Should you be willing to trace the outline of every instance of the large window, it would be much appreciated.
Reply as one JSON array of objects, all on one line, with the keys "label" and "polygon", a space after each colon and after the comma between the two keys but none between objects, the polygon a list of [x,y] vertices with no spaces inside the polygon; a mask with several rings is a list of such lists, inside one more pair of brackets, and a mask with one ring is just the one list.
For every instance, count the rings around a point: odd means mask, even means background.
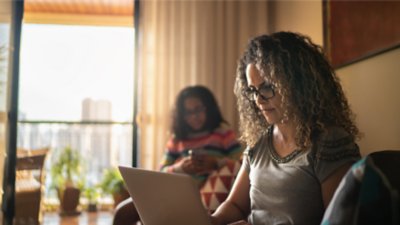
[{"label": "large window", "polygon": [[[105,169],[119,165],[132,165],[132,132],[134,41],[134,28],[120,27],[105,27],[50,25],[24,24],[22,31],[20,71],[19,117],[18,130],[18,148],[29,149],[50,148],[50,157],[56,156],[58,152],[68,147],[79,151],[84,158],[84,167],[87,175],[85,182],[91,185],[98,183]],[[51,177],[47,175],[46,188],[51,184]],[[50,167],[51,159],[47,161],[46,168]]]}]

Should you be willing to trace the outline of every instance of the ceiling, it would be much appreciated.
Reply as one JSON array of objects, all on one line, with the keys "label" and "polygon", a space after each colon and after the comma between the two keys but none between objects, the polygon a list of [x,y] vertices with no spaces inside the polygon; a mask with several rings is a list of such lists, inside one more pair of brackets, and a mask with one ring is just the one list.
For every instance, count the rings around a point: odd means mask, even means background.
[{"label": "ceiling", "polygon": [[24,22],[33,23],[50,23],[73,24],[90,24],[95,23],[92,25],[124,25],[133,26],[134,0],[24,0]]}]

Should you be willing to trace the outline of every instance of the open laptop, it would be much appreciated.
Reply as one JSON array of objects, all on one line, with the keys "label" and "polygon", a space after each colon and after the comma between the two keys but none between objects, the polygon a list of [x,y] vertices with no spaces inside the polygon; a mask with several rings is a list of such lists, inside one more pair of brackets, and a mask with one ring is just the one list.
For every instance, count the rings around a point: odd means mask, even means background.
[{"label": "open laptop", "polygon": [[146,170],[129,167],[119,166],[119,169],[138,212],[142,222],[145,225],[164,225],[168,224],[181,225],[211,225],[208,214],[201,201],[199,190],[195,182],[190,176],[182,174],[173,174]]}]

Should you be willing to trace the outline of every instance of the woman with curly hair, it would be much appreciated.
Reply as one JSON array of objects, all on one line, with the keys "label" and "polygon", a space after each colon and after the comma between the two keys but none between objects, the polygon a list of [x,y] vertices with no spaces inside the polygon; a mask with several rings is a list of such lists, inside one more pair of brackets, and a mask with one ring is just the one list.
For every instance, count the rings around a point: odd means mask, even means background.
[{"label": "woman with curly hair", "polygon": [[172,116],[171,137],[167,144],[163,160],[161,164],[161,171],[172,173],[183,173],[191,175],[197,182],[201,188],[212,172],[217,170],[228,163],[234,164],[239,161],[242,154],[242,150],[238,141],[235,133],[224,119],[221,113],[215,97],[209,89],[200,85],[185,87],[178,95],[176,99],[175,106]]},{"label": "woman with curly hair", "polygon": [[284,224],[309,225],[320,224],[323,215],[341,179],[353,163],[361,157],[355,140],[359,137],[353,116],[337,76],[322,53],[322,49],[304,35],[288,32],[279,32],[252,38],[238,65],[235,87],[240,117],[241,138],[248,146],[244,153],[243,163],[228,198],[211,217],[214,224],[226,224],[242,220],[239,224]]}]

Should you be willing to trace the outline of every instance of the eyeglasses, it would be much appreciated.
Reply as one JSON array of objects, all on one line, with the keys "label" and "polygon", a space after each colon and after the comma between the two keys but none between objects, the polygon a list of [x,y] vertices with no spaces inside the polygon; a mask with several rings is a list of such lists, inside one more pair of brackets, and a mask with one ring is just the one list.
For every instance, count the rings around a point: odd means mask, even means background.
[{"label": "eyeglasses", "polygon": [[263,83],[262,83],[258,89],[257,89],[253,87],[246,89],[244,93],[245,97],[251,101],[256,101],[259,95],[264,101],[265,101],[275,96],[274,86],[271,84],[266,84],[265,82]]},{"label": "eyeglasses", "polygon": [[207,108],[203,107],[197,107],[192,110],[185,110],[184,113],[184,117],[188,118],[189,117],[193,115],[197,116],[206,111],[204,110]]}]

